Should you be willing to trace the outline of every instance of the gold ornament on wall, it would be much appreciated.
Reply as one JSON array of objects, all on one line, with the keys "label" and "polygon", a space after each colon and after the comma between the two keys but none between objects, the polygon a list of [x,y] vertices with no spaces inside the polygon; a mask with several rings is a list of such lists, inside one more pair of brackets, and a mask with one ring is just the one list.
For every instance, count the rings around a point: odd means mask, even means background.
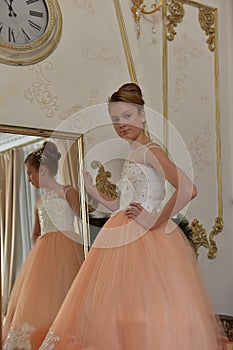
[{"label": "gold ornament on wall", "polygon": [[[209,38],[206,41],[209,50],[214,53],[215,94],[215,118],[216,140],[216,156],[217,178],[217,189],[218,213],[213,226],[209,234],[196,217],[188,226],[189,232],[189,240],[196,256],[199,255],[198,251],[201,246],[206,248],[208,251],[207,255],[209,259],[214,259],[217,254],[217,246],[215,240],[215,236],[222,232],[224,226],[223,222],[222,207],[221,178],[221,144],[219,94],[218,69],[219,71],[218,42],[218,34],[217,9],[191,0],[165,0],[163,6],[163,80],[165,81],[163,90],[164,96],[164,111],[165,121],[168,117],[168,50],[167,46],[169,41],[173,41],[177,33],[175,29],[178,23],[181,23],[185,14],[184,5],[189,5],[197,8],[199,12],[198,19],[201,28]],[[166,140],[168,138],[166,133]]]},{"label": "gold ornament on wall", "polygon": [[199,254],[198,251],[201,246],[202,246],[209,250],[207,255],[209,259],[213,259],[216,257],[218,248],[214,239],[214,236],[223,231],[223,222],[222,218],[218,217],[215,219],[215,223],[210,233],[209,232],[209,237],[207,237],[207,233],[205,228],[199,223],[198,219],[194,219],[191,223],[190,226],[192,233],[190,241],[192,242],[192,246],[196,256],[200,255]]},{"label": "gold ornament on wall", "polygon": [[141,31],[141,26],[140,22],[142,14],[143,15],[149,15],[153,14],[161,9],[164,0],[160,0],[159,2],[156,0],[151,4],[151,10],[146,10],[147,6],[144,2],[144,0],[132,0],[133,7],[132,5],[131,10],[134,16],[134,20],[136,24],[136,26],[137,36],[139,39]]},{"label": "gold ornament on wall", "polygon": [[175,27],[177,27],[178,23],[181,23],[183,19],[185,13],[183,5],[177,1],[171,0],[167,0],[169,1],[166,1],[167,6],[167,10],[171,13],[166,15],[167,25],[167,39],[171,42],[174,38],[176,34]]},{"label": "gold ornament on wall", "polygon": [[108,179],[111,178],[112,175],[110,171],[105,170],[104,166],[98,161],[92,161],[91,166],[94,169],[99,168],[96,178],[96,188],[101,192],[113,198],[117,198],[119,195],[118,196],[117,186]]},{"label": "gold ornament on wall", "polygon": [[[187,222],[191,233],[192,246],[197,257],[198,256],[200,247],[205,247],[208,251],[208,258],[212,259],[216,257],[217,251],[216,244],[214,240],[215,236],[223,230],[222,207],[221,182],[221,161],[220,132],[219,94],[218,71],[218,36],[217,9],[197,2],[192,0],[162,0],[162,7],[163,42],[163,104],[164,126],[164,144],[168,145],[168,129],[167,131],[168,111],[168,42],[174,39],[178,28],[178,24],[182,22],[185,14],[184,5],[195,7],[200,11],[199,18],[200,27],[204,30],[210,42],[214,41],[214,44],[209,47],[214,47],[215,94],[215,104],[216,108],[215,113],[216,135],[216,161],[217,171],[218,213],[210,233],[199,223],[198,219],[193,219],[191,223]],[[138,80],[130,47],[130,42],[127,35],[126,28],[119,0],[114,0],[115,7],[126,55],[131,81],[137,83]],[[138,27],[138,39],[140,35],[140,20],[142,15],[148,16],[137,9],[144,5],[144,1],[136,1],[130,0],[133,4],[131,11],[135,14],[134,19]],[[214,15],[214,22],[212,25],[212,15]]]},{"label": "gold ornament on wall", "polygon": [[215,19],[214,10],[212,9],[199,9],[199,21],[201,28],[206,32],[204,33],[208,36],[208,40],[207,38],[206,42],[210,51],[214,51],[215,47],[215,27],[214,22],[215,24]]}]

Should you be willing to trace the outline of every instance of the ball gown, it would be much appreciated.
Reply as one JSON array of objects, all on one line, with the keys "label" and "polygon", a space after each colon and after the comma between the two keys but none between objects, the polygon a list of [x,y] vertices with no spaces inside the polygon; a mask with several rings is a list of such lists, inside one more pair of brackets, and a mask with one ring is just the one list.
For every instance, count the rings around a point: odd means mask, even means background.
[{"label": "ball gown", "polygon": [[83,261],[83,249],[81,236],[74,231],[74,214],[67,201],[65,195],[69,189],[68,187],[62,197],[57,191],[51,191],[44,195],[37,208],[41,227],[41,235],[32,249],[29,253],[20,271],[11,293],[3,329],[3,350],[38,350],[54,319]]},{"label": "ball gown", "polygon": [[145,164],[127,162],[124,166],[121,183],[120,209],[108,220],[99,233],[68,293],[42,345],[39,350],[159,350],[220,350],[224,348],[218,324],[195,257],[189,243],[180,229],[171,219],[155,228],[146,230],[135,221],[126,217],[124,211],[128,204],[133,201],[140,202],[146,210],[151,211],[155,206],[160,211],[165,182],[163,176]]}]

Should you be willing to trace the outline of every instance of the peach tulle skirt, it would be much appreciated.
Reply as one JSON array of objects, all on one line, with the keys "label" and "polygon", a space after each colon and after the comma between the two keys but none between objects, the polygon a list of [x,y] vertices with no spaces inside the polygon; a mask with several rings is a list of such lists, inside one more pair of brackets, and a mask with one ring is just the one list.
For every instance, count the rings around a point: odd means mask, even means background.
[{"label": "peach tulle skirt", "polygon": [[[216,350],[224,349],[216,320],[197,265],[196,259],[188,242],[177,225],[171,234],[165,234],[165,223],[154,230],[148,231],[130,243],[109,248],[92,247],[75,280],[43,344],[40,349],[79,350]],[[141,229],[137,223],[126,218],[125,214],[121,212],[109,219],[99,234],[101,242],[101,235],[107,234],[113,227],[129,236]]]},{"label": "peach tulle skirt", "polygon": [[68,238],[62,232],[51,232],[41,237],[31,251],[22,267],[12,290],[3,329],[3,338],[4,350],[14,350],[18,349],[29,350],[38,350],[54,319],[83,261],[83,249],[82,245]]}]

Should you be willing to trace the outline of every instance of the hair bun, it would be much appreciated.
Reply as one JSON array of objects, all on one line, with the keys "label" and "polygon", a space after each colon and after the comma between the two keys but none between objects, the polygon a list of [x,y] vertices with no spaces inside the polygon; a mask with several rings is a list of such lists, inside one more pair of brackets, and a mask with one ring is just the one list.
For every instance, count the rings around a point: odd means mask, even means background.
[{"label": "hair bun", "polygon": [[61,157],[61,153],[58,151],[57,147],[53,142],[49,141],[45,141],[41,149],[42,153],[48,158],[58,161]]},{"label": "hair bun", "polygon": [[118,92],[123,91],[135,93],[140,94],[138,95],[142,96],[142,92],[140,88],[137,84],[133,83],[127,83],[123,85],[119,88]]}]

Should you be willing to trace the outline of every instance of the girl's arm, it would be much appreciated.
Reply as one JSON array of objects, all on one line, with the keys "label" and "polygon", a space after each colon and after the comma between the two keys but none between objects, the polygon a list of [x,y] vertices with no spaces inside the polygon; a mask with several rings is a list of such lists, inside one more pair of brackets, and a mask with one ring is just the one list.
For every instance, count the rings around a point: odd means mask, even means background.
[{"label": "girl's arm", "polygon": [[119,207],[119,198],[116,199],[104,194],[96,189],[97,188],[93,185],[93,181],[91,176],[90,173],[86,172],[83,173],[84,177],[85,188],[88,194],[90,195],[107,208],[111,210],[112,211],[116,211]]},{"label": "girl's arm", "polygon": [[72,187],[68,187],[65,191],[66,191],[66,199],[70,206],[73,211],[78,218],[80,218],[80,208],[79,195],[76,189]]},{"label": "girl's arm", "polygon": [[32,243],[34,246],[37,240],[40,235],[40,226],[38,212],[37,207],[35,207],[34,214],[34,223],[32,237]]},{"label": "girl's arm", "polygon": [[161,171],[169,183],[176,189],[165,205],[160,213],[155,212],[154,210],[153,214],[147,213],[143,209],[141,205],[137,203],[131,203],[135,207],[129,208],[126,212],[127,217],[134,217],[136,220],[138,222],[147,228],[153,228],[168,220],[176,214],[182,209],[197,195],[197,191],[195,186],[192,182],[181,169],[176,166],[167,156],[165,152],[159,147],[153,147],[148,150],[146,160],[148,165],[155,168],[157,171]]}]

